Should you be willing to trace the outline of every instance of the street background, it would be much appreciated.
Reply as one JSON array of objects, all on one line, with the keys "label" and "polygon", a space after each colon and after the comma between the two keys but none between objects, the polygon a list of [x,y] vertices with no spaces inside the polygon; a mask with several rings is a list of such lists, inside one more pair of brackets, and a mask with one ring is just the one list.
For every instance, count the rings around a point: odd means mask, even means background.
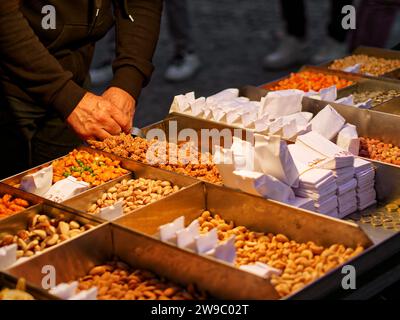
[{"label": "street background", "polygon": [[[168,83],[162,78],[173,51],[173,45],[169,36],[164,14],[162,24],[160,38],[154,59],[155,69],[151,82],[142,92],[135,118],[135,126],[140,127],[163,119],[168,113],[173,96],[195,90],[196,96],[207,96],[229,87],[236,87],[247,84],[258,85],[278,78],[298,69],[300,66],[289,69],[277,71],[265,71],[262,67],[263,57],[277,46],[276,33],[283,28],[282,20],[279,11],[278,0],[188,0],[190,11],[196,50],[202,61],[202,67],[199,73],[192,79],[182,83]],[[305,0],[308,22],[308,33],[311,45],[311,50],[315,50],[326,35],[326,28],[328,13],[329,1]],[[387,46],[388,48],[400,42],[400,22],[399,14]],[[99,93],[104,88],[95,88]]]}]

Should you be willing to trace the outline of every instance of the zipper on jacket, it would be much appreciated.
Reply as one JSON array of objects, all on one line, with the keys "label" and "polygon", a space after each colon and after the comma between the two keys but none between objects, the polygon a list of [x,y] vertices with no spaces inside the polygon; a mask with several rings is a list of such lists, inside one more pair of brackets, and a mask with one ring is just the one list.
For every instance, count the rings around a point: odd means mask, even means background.
[{"label": "zipper on jacket", "polygon": [[96,24],[98,16],[99,16],[101,8],[102,8],[102,0],[95,0],[95,15],[90,28],[89,33],[90,34],[91,34]]},{"label": "zipper on jacket", "polygon": [[133,23],[134,21],[133,15],[130,12],[129,3],[128,5],[128,0],[123,0],[124,8],[126,14]]}]

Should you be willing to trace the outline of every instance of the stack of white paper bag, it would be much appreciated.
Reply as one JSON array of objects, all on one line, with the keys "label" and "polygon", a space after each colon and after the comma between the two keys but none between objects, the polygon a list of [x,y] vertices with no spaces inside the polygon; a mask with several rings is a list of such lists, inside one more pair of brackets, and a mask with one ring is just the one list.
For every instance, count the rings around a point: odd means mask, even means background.
[{"label": "stack of white paper bag", "polygon": [[362,210],[376,203],[376,192],[374,188],[375,180],[375,171],[373,165],[369,162],[363,159],[357,158],[354,165],[355,169],[355,178],[357,182],[356,192],[357,200],[357,204],[358,210]]},{"label": "stack of white paper bag", "polygon": [[331,170],[325,169],[321,169],[319,165],[322,159],[321,156],[313,152],[309,152],[309,149],[300,144],[296,143],[288,146],[288,148],[299,173],[299,186],[295,189],[295,193],[297,196],[306,197],[312,199],[314,208],[311,210],[324,214],[333,216],[337,216],[337,209],[338,205],[336,192],[337,190],[336,180]]}]

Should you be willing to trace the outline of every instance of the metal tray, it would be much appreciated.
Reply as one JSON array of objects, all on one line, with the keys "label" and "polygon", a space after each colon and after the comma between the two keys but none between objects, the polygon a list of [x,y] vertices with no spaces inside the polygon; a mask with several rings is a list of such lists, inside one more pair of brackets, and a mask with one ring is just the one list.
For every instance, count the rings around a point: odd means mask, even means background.
[{"label": "metal tray", "polygon": [[[385,141],[400,145],[400,137],[397,133],[400,122],[400,117],[369,110],[362,110],[338,104],[330,104],[350,123],[357,125],[358,134],[381,139]],[[362,211],[362,215],[372,212],[382,211],[385,205],[391,201],[400,197],[400,188],[397,182],[400,177],[400,166],[397,166],[366,158],[369,161],[374,164],[376,171],[376,185],[377,197],[379,205]],[[369,225],[361,224],[358,217],[359,213],[349,216],[349,218],[358,221],[363,228],[370,229],[372,237],[380,241],[392,235],[398,231],[387,230],[382,227],[373,227]],[[214,125],[207,120],[201,120],[181,115],[174,115],[170,117],[178,122],[178,127],[185,128],[189,123],[196,128],[203,125],[208,126]],[[316,114],[326,106],[327,102],[322,101],[309,98],[303,98],[303,111],[307,111]],[[265,90],[253,87],[243,88],[242,92],[247,94],[248,97],[254,100]],[[157,125],[168,126],[168,118]],[[249,135],[253,134],[250,131]]]},{"label": "metal tray", "polygon": [[[348,80],[350,80],[356,83],[361,80],[366,78],[360,75],[349,73],[338,70],[334,70],[328,69],[322,67],[314,66],[309,66],[307,65],[302,67],[296,72],[302,72],[307,71],[326,74],[338,76],[339,77]],[[282,80],[289,78],[290,74],[280,78],[276,80],[262,84],[262,85],[258,86],[259,88],[268,90],[273,87],[275,86]],[[345,88],[351,88],[354,84],[347,87]],[[343,89],[341,89],[337,91],[339,92]]]},{"label": "metal tray", "polygon": [[[0,183],[6,184],[12,186],[16,188],[20,188],[19,187],[21,180],[25,175],[34,173],[46,167],[50,166],[53,162],[57,160],[62,159],[68,156],[68,154],[66,155],[58,158],[29,169],[22,172],[6,178],[2,180],[0,180]],[[83,150],[87,151],[91,153],[100,153],[95,150],[91,148],[85,147],[78,147],[77,150]]]},{"label": "metal tray", "polygon": [[[106,184],[117,182],[124,178],[129,176],[132,174],[138,177],[145,177],[155,179],[161,179],[168,180],[175,184],[185,186],[198,182],[198,180],[187,176],[183,176],[173,172],[153,167],[136,161],[116,156],[110,153],[83,146],[76,149],[86,151],[93,154],[95,153],[104,155],[114,160],[119,160],[121,167],[131,172],[126,175],[116,178],[107,182]],[[10,177],[0,181],[1,184],[12,186],[19,184],[23,176],[37,171],[52,164],[53,160],[46,163]],[[103,187],[105,184],[91,188],[81,194],[85,194],[90,191],[101,193],[99,190],[105,190]],[[15,188],[15,189],[22,194],[30,194]],[[78,195],[70,199],[74,199],[81,195]],[[35,196],[36,197],[44,200],[43,198]],[[30,196],[34,196],[31,193]]]},{"label": "metal tray", "polygon": [[[74,197],[63,202],[63,205],[86,213],[89,206],[96,202],[102,195],[105,192],[110,188],[124,179],[135,179],[143,177],[143,178],[159,180],[166,180],[171,182],[175,185],[177,185],[182,188],[185,188],[189,186],[200,182],[195,179],[188,178],[187,176],[179,175],[172,172],[168,171],[161,170],[150,166],[141,165],[143,170],[138,170],[112,181],[111,181],[92,189],[90,189]],[[183,189],[182,189],[175,193],[180,193]],[[173,194],[170,194],[166,196],[167,198]],[[140,164],[134,163],[135,166]]]},{"label": "metal tray", "polygon": [[[399,132],[400,120],[399,116],[378,111],[377,109],[372,110],[360,109],[340,104],[304,97],[302,103],[302,111],[310,112],[315,115],[324,108],[328,104],[335,108],[335,110],[345,118],[346,122],[353,124],[357,127],[357,131],[360,136],[367,136],[381,140],[387,143],[391,143],[395,145],[400,145],[400,137]],[[259,100],[268,92],[267,90],[251,86],[246,86],[240,89],[240,94],[253,100]],[[368,159],[369,161],[378,162],[377,160]],[[395,101],[396,99],[390,100]]]},{"label": "metal tray", "polygon": [[278,295],[269,282],[257,276],[243,272],[228,265],[204,258],[190,252],[185,251],[142,234],[111,223],[89,232],[59,247],[39,255],[24,263],[9,269],[7,273],[17,277],[24,276],[28,282],[38,287],[41,286],[43,276],[42,267],[49,264],[55,266],[57,283],[68,282],[85,275],[93,267],[111,260],[116,257],[136,268],[146,269],[180,284],[186,284],[193,283],[199,288],[206,291],[214,298],[229,299],[277,299]]},{"label": "metal tray", "polygon": [[[355,84],[351,86],[339,90],[338,95],[338,99],[349,95],[355,92],[361,92],[377,90],[388,91],[393,89],[400,90],[400,82],[396,83],[397,82],[387,81],[377,78],[379,79],[362,79]],[[388,113],[394,113],[400,114],[400,97],[396,97],[375,106],[371,110],[381,111]]]},{"label": "metal tray", "polygon": [[[26,292],[30,294],[37,300],[59,300],[58,298],[50,294],[46,291],[42,289],[35,287],[31,285],[27,284],[26,287]],[[17,285],[18,279],[10,275],[3,273],[0,272],[0,291],[4,288],[14,289]]]},{"label": "metal tray", "polygon": [[[51,217],[58,217],[62,216],[69,220],[74,220],[82,224],[91,223],[95,228],[104,222],[102,220],[96,217],[64,206],[60,204],[53,203],[49,201],[45,201],[44,203],[36,205],[26,210],[1,220],[0,223],[0,234],[7,233],[15,234],[18,231],[26,228],[29,222],[30,218],[36,214],[45,214]],[[57,248],[67,242],[75,240],[72,238],[42,251],[38,255],[43,254],[43,252]],[[16,265],[26,260],[30,260],[36,256],[35,254],[31,257],[17,260]],[[82,236],[82,234],[75,237],[77,238]]]},{"label": "metal tray", "polygon": [[345,118],[347,122],[356,126],[359,135],[379,139],[387,143],[392,143],[396,145],[400,145],[400,137],[399,132],[400,120],[400,116],[385,113],[374,110],[363,110],[339,104],[321,101],[304,97],[302,104],[303,104],[303,111],[307,111],[313,113],[314,115],[324,108],[328,103]]},{"label": "metal tray", "polygon": [[[114,223],[142,232],[150,236],[156,237],[157,230],[160,225],[170,222],[180,216],[184,216],[187,224],[199,217],[204,210],[208,210],[219,215],[227,221],[233,221],[237,225],[243,225],[254,231],[263,232],[282,233],[299,242],[306,242],[311,240],[320,245],[327,246],[338,243],[353,247],[359,244],[366,248],[372,246],[372,242],[363,230],[355,224],[336,219],[284,205],[274,201],[270,201],[254,196],[205,183],[202,190],[200,185],[196,185],[185,190],[185,197],[174,196],[125,216],[115,221]],[[329,291],[341,286],[339,280],[324,291]],[[326,275],[322,278],[330,278],[339,271],[340,267]],[[201,255],[205,260],[216,260],[207,256]],[[308,287],[302,290],[307,296]],[[179,249],[186,252],[190,251],[186,249]]]},{"label": "metal tray", "polygon": [[[325,63],[321,64],[320,67],[328,68],[335,60],[341,59],[351,55],[359,54],[363,54],[369,56],[388,59],[393,59],[400,60],[400,52],[395,50],[363,46],[360,46],[354,50],[351,54],[347,54],[343,56]],[[384,78],[392,80],[399,79],[400,73],[400,69],[396,69],[392,71],[378,76],[367,75],[360,73],[353,73],[347,72],[345,73],[355,74],[373,79],[380,78]]]}]

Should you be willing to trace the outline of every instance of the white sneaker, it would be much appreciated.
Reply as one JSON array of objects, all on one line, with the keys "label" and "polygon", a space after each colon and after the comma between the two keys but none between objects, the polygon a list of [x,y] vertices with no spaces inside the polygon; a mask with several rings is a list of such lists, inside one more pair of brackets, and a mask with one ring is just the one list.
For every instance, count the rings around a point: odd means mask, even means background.
[{"label": "white sneaker", "polygon": [[326,41],[322,45],[320,49],[314,54],[311,60],[312,63],[317,65],[326,62],[343,57],[346,53],[346,47],[345,43],[340,42],[330,37],[328,37]]},{"label": "white sneaker", "polygon": [[196,54],[192,53],[185,53],[187,54],[179,55],[175,56],[170,64],[167,69],[164,76],[167,81],[171,81],[175,82],[184,81],[194,76],[199,69],[201,65],[200,60]]},{"label": "white sneaker", "polygon": [[263,64],[264,68],[271,69],[280,69],[292,66],[293,65],[304,62],[306,58],[306,53],[307,45],[302,41],[295,37],[288,35],[284,35],[281,40],[276,50],[269,54],[264,57]]}]

